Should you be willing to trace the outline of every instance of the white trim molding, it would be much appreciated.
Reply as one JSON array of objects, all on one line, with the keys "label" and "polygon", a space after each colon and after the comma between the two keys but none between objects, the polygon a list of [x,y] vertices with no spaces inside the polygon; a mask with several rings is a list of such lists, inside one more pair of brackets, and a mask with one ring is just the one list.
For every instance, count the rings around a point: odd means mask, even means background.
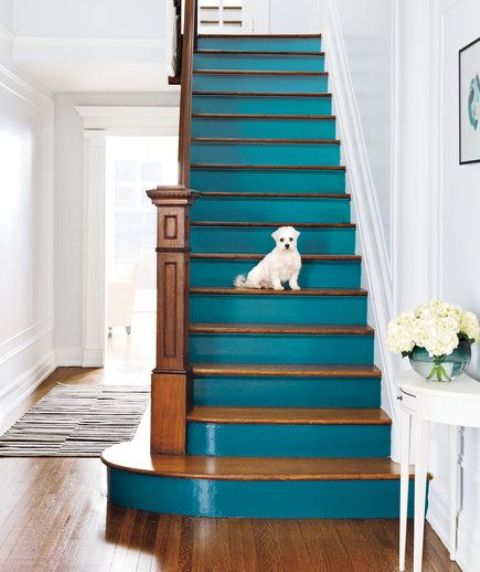
[{"label": "white trim molding", "polygon": [[[393,358],[386,346],[387,325],[392,315],[393,302],[390,271],[385,239],[376,192],[368,155],[356,96],[351,77],[339,14],[334,0],[327,0],[324,17],[324,44],[330,75],[331,89],[335,96],[339,128],[342,135],[342,143],[353,200],[358,217],[358,228],[364,256],[364,266],[373,304],[373,312],[379,361],[383,371],[383,399],[385,407],[392,418],[395,430],[398,415],[396,402],[397,392],[393,379],[395,370]],[[394,432],[393,441],[394,456],[398,458],[397,449],[398,435]]]},{"label": "white trim molding", "polygon": [[75,106],[82,120],[84,141],[84,190],[82,263],[83,273],[82,277],[83,291],[82,301],[83,307],[83,326],[82,347],[80,352],[67,348],[59,348],[58,356],[61,364],[74,365],[75,358],[80,358],[80,364],[84,367],[102,367],[104,363],[106,340],[106,279],[105,275],[106,259],[106,138],[113,135],[132,136],[149,136],[178,135],[178,107]]},{"label": "white trim molding", "polygon": [[0,431],[8,428],[4,426],[4,418],[19,404],[27,397],[56,369],[57,365],[54,352],[52,351],[43,357],[34,365],[11,382],[8,389],[0,395]]}]

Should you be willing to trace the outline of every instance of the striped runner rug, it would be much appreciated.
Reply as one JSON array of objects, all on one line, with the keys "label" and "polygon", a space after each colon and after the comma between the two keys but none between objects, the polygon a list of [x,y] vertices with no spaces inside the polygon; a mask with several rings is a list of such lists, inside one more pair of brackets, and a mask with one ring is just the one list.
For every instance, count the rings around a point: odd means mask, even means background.
[{"label": "striped runner rug", "polygon": [[114,444],[132,439],[149,402],[150,386],[78,385],[57,384],[0,438],[0,457],[99,457],[104,449]]}]

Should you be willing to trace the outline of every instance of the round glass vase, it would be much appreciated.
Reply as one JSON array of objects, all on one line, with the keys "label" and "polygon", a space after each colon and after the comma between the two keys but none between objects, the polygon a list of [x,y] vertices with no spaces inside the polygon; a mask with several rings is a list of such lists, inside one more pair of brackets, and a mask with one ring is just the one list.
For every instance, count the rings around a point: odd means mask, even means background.
[{"label": "round glass vase", "polygon": [[438,357],[433,357],[429,356],[428,351],[423,348],[415,347],[410,354],[409,359],[412,369],[427,380],[439,382],[452,381],[466,371],[469,366],[471,358],[471,347],[469,342],[465,340],[461,340],[458,346],[451,354]]}]

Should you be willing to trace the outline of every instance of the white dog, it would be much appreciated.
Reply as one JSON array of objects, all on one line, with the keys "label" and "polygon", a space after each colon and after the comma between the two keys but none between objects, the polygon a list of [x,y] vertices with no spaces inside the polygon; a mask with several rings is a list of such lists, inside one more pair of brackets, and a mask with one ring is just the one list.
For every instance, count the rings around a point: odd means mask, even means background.
[{"label": "white dog", "polygon": [[279,228],[271,235],[276,243],[276,247],[261,260],[247,275],[240,275],[235,278],[234,285],[237,288],[255,288],[253,289],[272,288],[275,290],[285,290],[281,282],[287,282],[292,290],[300,290],[298,283],[298,278],[301,268],[301,257],[297,249],[297,239],[300,234],[295,228],[288,226]]}]

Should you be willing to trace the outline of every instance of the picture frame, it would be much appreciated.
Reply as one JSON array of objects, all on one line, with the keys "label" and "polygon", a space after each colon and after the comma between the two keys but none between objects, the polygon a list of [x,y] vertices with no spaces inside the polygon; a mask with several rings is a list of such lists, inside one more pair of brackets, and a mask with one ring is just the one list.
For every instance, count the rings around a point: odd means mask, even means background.
[{"label": "picture frame", "polygon": [[480,36],[459,50],[459,61],[458,65],[459,71],[459,163],[462,165],[476,163],[480,162]]}]

